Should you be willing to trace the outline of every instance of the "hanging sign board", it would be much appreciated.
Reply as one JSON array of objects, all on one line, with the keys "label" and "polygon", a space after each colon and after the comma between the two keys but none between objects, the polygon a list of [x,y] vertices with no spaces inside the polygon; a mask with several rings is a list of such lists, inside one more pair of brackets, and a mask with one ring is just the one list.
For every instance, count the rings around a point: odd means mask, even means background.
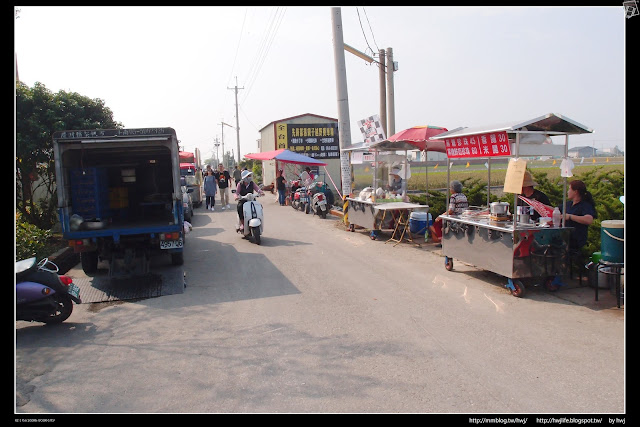
[{"label": "hanging sign board", "polygon": [[368,147],[371,143],[378,142],[385,140],[385,132],[378,115],[374,115],[364,119],[356,121],[364,138],[364,145]]},{"label": "hanging sign board", "polygon": [[508,163],[506,175],[505,176],[504,187],[503,191],[507,193],[515,193],[520,194],[522,191],[522,185],[526,168],[527,163],[525,159],[521,158],[517,159],[515,158],[511,158]]},{"label": "hanging sign board", "polygon": [[487,157],[510,156],[511,150],[507,133],[503,131],[501,132],[493,132],[453,138],[446,138],[445,143],[446,153],[448,158],[476,158]]}]

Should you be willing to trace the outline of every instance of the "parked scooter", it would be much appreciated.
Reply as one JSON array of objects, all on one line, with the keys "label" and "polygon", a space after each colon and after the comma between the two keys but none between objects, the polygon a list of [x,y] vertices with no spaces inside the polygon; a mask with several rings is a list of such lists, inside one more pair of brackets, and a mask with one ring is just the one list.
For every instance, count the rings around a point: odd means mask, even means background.
[{"label": "parked scooter", "polygon": [[71,314],[73,310],[73,302],[80,305],[80,288],[74,284],[69,276],[58,274],[59,269],[57,265],[46,258],[37,263],[35,257],[15,262],[16,280],[16,320],[35,321],[50,324],[56,324],[65,321]]},{"label": "parked scooter", "polygon": [[324,219],[326,218],[329,208],[327,204],[327,200],[325,194],[325,189],[326,185],[321,182],[317,182],[309,187],[309,192],[311,199],[310,205],[310,209],[314,214],[319,216]]},{"label": "parked scooter", "polygon": [[296,210],[300,210],[300,200],[301,192],[297,191],[300,189],[300,181],[298,180],[293,180],[292,182],[291,180],[290,195],[290,203],[292,207]]},{"label": "parked scooter", "polygon": [[310,197],[308,192],[307,187],[299,187],[294,194],[294,201],[297,203],[294,205],[294,209],[303,211],[308,214],[309,213]]},{"label": "parked scooter", "polygon": [[244,218],[244,222],[242,228],[239,223],[240,219],[238,215],[236,227],[236,231],[241,234],[246,238],[252,236],[255,243],[259,245],[261,244],[261,235],[263,231],[263,226],[264,222],[263,217],[263,208],[260,202],[256,201],[254,193],[249,193],[244,196],[240,196],[239,199],[245,201],[242,207]]}]

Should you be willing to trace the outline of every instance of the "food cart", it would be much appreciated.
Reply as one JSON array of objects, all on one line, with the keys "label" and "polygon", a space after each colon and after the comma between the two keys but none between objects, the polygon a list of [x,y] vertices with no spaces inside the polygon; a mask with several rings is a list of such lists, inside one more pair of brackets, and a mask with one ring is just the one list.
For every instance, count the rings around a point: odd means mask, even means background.
[{"label": "food cart", "polygon": [[[358,226],[370,230],[370,239],[375,240],[381,231],[391,231],[392,235],[389,240],[399,242],[406,236],[407,240],[412,241],[411,234],[406,234],[410,212],[428,212],[428,205],[422,205],[408,202],[406,198],[408,173],[407,151],[419,150],[415,145],[399,141],[384,140],[365,147],[360,147],[343,150],[348,151],[360,150],[373,153],[373,162],[375,170],[373,175],[372,190],[369,194],[364,195],[362,191],[358,198],[346,197],[348,221],[347,230],[352,231]],[[403,177],[401,195],[397,198],[382,199],[375,193],[378,188],[377,175],[377,167],[380,162],[390,163],[400,161],[404,164],[400,175]],[[404,151],[405,155],[396,155],[395,151]],[[442,152],[444,152],[444,145],[442,144]]]},{"label": "food cart", "polygon": [[[548,289],[553,286],[551,282],[554,276],[562,275],[568,270],[569,256],[569,239],[572,228],[564,227],[564,220],[560,227],[552,227],[548,222],[535,224],[520,221],[515,215],[493,213],[487,208],[471,208],[460,215],[441,215],[443,221],[442,252],[445,256],[445,268],[452,271],[454,258],[508,278],[506,286],[513,295],[519,297],[525,293],[525,287],[521,279],[528,278],[541,278]],[[594,131],[566,117],[553,113],[533,119],[497,125],[471,128],[465,127],[440,134],[432,138],[445,141],[447,158],[487,158],[489,175],[491,157],[498,157],[557,156],[567,159],[569,135],[589,133]],[[564,144],[553,144],[551,136],[564,136]],[[564,176],[563,209],[566,204],[566,192],[567,180]],[[518,195],[514,194],[514,206],[517,206]],[[487,199],[489,205],[490,189],[488,184]]]}]

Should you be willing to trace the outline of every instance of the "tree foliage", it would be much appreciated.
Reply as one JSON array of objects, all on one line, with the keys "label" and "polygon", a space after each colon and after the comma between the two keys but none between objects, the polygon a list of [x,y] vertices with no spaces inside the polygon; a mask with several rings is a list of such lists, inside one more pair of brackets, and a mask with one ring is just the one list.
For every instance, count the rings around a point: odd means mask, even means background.
[{"label": "tree foliage", "polygon": [[[55,166],[53,153],[52,132],[66,130],[109,129],[122,128],[123,124],[114,121],[112,112],[101,99],[92,99],[74,92],[60,91],[54,94],[38,81],[30,88],[19,80],[16,84],[16,139],[15,143],[16,167],[16,209],[21,215],[24,221],[43,229],[50,229],[56,222],[57,195],[55,189]],[[33,194],[37,191],[40,195],[36,198]]]}]

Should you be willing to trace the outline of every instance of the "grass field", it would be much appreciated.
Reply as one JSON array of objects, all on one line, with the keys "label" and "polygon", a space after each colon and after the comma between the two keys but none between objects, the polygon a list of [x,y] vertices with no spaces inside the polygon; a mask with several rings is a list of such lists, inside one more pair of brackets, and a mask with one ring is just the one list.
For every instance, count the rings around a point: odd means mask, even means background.
[{"label": "grass field", "polygon": [[[604,171],[611,170],[618,170],[624,173],[624,158],[608,158],[596,157],[595,164],[591,158],[585,158],[582,164],[579,160],[574,160],[573,176],[579,177],[583,173],[596,167],[601,167]],[[488,176],[487,167],[483,164],[475,164],[467,166],[462,160],[455,161],[450,171],[450,179],[463,180],[470,177],[486,184]],[[428,184],[430,190],[441,189],[447,189],[447,178],[446,161],[441,161],[437,168],[429,162],[428,171]],[[536,173],[544,172],[551,181],[560,177],[560,166],[561,160],[556,160],[556,165],[553,165],[553,160],[537,160],[528,162],[527,167]],[[354,165],[355,190],[358,190],[372,185],[373,175],[373,168],[365,165]],[[408,182],[408,190],[413,191],[424,191],[426,186],[425,166],[413,164],[411,168],[411,177]],[[503,185],[506,172],[506,164],[491,164],[491,186]],[[388,178],[380,174],[387,173],[385,167],[384,171],[379,171],[378,184],[382,186],[381,179],[385,184]]]}]

